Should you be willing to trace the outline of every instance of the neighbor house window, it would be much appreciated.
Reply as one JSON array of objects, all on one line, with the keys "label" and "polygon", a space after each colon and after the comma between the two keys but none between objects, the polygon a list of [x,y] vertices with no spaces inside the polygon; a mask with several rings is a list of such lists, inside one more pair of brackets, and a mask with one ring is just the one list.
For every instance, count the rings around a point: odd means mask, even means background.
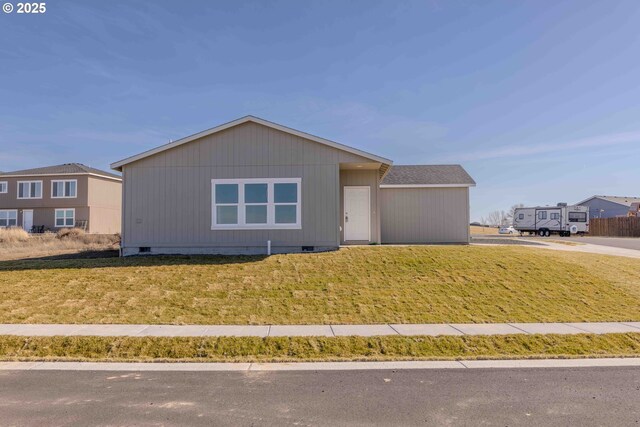
[{"label": "neighbor house window", "polygon": [[55,227],[73,227],[75,223],[75,209],[55,209]]},{"label": "neighbor house window", "polygon": [[8,182],[4,181],[3,181],[1,182],[0,183],[0,193],[7,193],[8,191]]},{"label": "neighbor house window", "polygon": [[18,199],[38,199],[42,198],[42,181],[18,181]]},{"label": "neighbor house window", "polygon": [[212,229],[290,229],[301,228],[301,178],[266,178],[262,179],[212,179]]},{"label": "neighbor house window", "polygon": [[545,211],[539,211],[538,214],[538,220],[546,220],[547,218],[547,212]]},{"label": "neighbor house window", "polygon": [[52,180],[52,185],[51,198],[77,198],[77,180]]},{"label": "neighbor house window", "polygon": [[569,222],[587,222],[587,213],[585,212],[569,212],[568,216]]},{"label": "neighbor house window", "polygon": [[0,228],[12,227],[17,226],[17,210],[0,210]]}]

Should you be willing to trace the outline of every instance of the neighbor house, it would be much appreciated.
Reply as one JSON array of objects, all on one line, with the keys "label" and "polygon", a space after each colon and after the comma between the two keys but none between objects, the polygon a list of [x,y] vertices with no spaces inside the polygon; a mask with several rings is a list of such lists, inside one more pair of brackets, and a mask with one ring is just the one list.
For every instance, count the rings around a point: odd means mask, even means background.
[{"label": "neighbor house", "polygon": [[461,166],[393,166],[389,159],[251,116],[247,116],[114,163],[111,167],[123,174],[123,221],[121,246],[123,255],[143,253],[180,253],[255,254],[331,250],[347,244],[411,243],[469,243],[469,188],[476,184]]},{"label": "neighbor house", "polygon": [[595,195],[581,202],[577,203],[577,205],[589,207],[589,212],[590,218],[606,218],[623,217],[628,216],[631,207],[633,203],[640,202],[640,197],[605,196]]},{"label": "neighbor house", "polygon": [[119,175],[92,168],[78,163],[66,164],[0,173],[0,227],[19,226],[28,231],[41,231],[46,230],[55,231],[61,228],[80,227],[91,233],[111,234],[119,232],[121,225],[122,182]]}]

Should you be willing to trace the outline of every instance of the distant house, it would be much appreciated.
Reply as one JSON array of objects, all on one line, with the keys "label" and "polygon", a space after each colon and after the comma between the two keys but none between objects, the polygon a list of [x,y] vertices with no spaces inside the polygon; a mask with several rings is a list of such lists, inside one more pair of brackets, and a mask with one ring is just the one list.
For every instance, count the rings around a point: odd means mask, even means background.
[{"label": "distant house", "polygon": [[77,163],[66,164],[0,173],[0,228],[19,226],[28,231],[45,229],[53,231],[61,228],[80,227],[91,233],[111,234],[119,232],[121,223],[121,176]]},{"label": "distant house", "polygon": [[459,165],[436,165],[393,166],[391,160],[344,145],[251,116],[247,116],[114,163],[110,166],[123,174],[123,221],[121,247],[124,255],[143,253],[170,253],[256,254],[294,252],[338,249],[339,245],[381,243],[469,243],[469,187],[475,186],[474,180]]},{"label": "distant house", "polygon": [[576,204],[578,205],[590,207],[590,218],[611,218],[628,216],[632,204],[640,202],[640,197],[603,196],[596,195]]}]

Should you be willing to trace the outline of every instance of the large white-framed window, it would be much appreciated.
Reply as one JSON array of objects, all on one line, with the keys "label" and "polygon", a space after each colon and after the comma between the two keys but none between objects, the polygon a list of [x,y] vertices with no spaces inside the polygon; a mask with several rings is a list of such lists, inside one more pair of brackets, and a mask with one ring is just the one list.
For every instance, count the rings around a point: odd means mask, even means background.
[{"label": "large white-framed window", "polygon": [[75,208],[65,208],[63,209],[55,209],[55,227],[74,227],[75,223]]},{"label": "large white-framed window", "polygon": [[77,180],[52,180],[51,185],[51,198],[77,198]]},{"label": "large white-framed window", "polygon": [[8,192],[8,182],[6,181],[0,181],[0,194],[3,194]]},{"label": "large white-framed window", "polygon": [[225,229],[301,229],[301,178],[252,178],[248,179],[212,179],[212,230]]},{"label": "large white-framed window", "polygon": [[13,227],[17,226],[17,216],[18,214],[17,210],[0,210],[0,228]]},{"label": "large white-framed window", "polygon": [[17,199],[42,199],[42,181],[18,181],[17,186]]}]

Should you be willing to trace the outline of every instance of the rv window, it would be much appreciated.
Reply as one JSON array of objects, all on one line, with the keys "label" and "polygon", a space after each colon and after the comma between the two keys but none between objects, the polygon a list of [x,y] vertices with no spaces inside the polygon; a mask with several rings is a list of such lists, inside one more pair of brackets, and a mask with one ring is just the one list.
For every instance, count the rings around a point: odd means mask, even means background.
[{"label": "rv window", "polygon": [[587,222],[587,213],[585,212],[569,212],[568,216],[569,220],[569,222]]},{"label": "rv window", "polygon": [[558,213],[551,213],[550,218],[552,220],[559,220],[560,218],[560,214]]},{"label": "rv window", "polygon": [[523,220],[524,218],[524,214],[520,213],[522,214],[519,214],[518,219]]},{"label": "rv window", "polygon": [[546,220],[547,218],[547,212],[545,211],[539,211],[538,214],[538,220]]}]

